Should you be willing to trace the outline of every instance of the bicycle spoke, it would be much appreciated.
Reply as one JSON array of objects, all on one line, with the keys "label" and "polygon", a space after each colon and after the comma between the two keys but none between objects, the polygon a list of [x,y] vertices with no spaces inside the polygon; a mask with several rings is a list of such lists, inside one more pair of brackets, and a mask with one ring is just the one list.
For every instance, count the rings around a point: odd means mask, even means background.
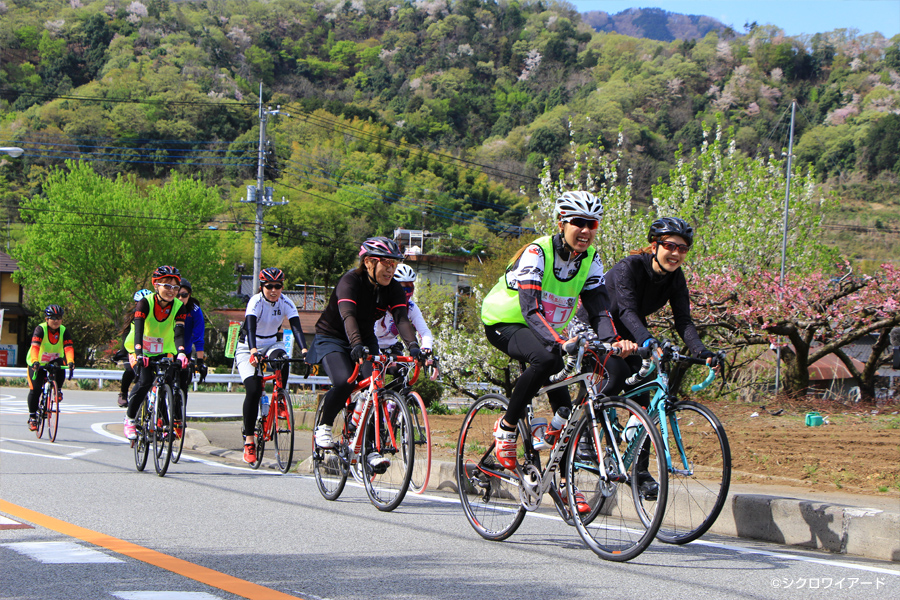
[{"label": "bicycle spoke", "polygon": [[270,410],[275,410],[274,439],[276,454],[276,460],[282,473],[288,473],[292,462],[294,442],[294,416],[291,396],[285,389],[275,395]]},{"label": "bicycle spoke", "polygon": [[177,386],[172,388],[173,396],[175,404],[174,407],[174,413],[179,416],[175,418],[173,430],[175,431],[176,435],[173,441],[173,450],[172,463],[178,463],[181,457],[182,452],[187,431],[186,424],[187,419],[186,406],[184,400],[184,392]]},{"label": "bicycle spoke", "polygon": [[663,542],[681,544],[695,540],[704,534],[716,520],[724,504],[730,483],[731,467],[730,449],[724,429],[716,417],[706,406],[690,401],[682,401],[671,406],[668,413],[669,432],[666,440],[672,463],[672,469],[669,474],[669,486],[668,503],[665,516],[657,537]]},{"label": "bicycle spoke", "polygon": [[47,400],[46,413],[46,424],[49,440],[54,443],[57,435],[59,412],[60,407],[59,400],[59,391],[55,381],[51,383],[50,393]]},{"label": "bicycle spoke", "polygon": [[[348,476],[349,458],[349,452],[346,444],[345,425],[349,416],[346,405],[337,416],[333,428],[333,436],[338,445],[333,449],[324,449],[316,447],[314,434],[312,438],[312,453],[313,469],[318,489],[324,498],[328,500],[336,500],[343,491]],[[321,416],[324,404],[320,402],[316,413],[315,424],[321,423]]]},{"label": "bicycle spoke", "polygon": [[478,399],[472,406],[466,416],[459,437],[456,458],[456,476],[459,495],[467,518],[472,526],[482,537],[492,540],[503,540],[512,535],[524,519],[526,510],[521,506],[517,487],[511,483],[514,478],[502,478],[500,473],[506,473],[495,460],[493,453],[494,442],[493,426],[499,416],[505,413],[509,401],[497,394],[488,394]]},{"label": "bicycle spoke", "polygon": [[[402,501],[408,489],[413,466],[415,451],[411,419],[406,404],[396,393],[382,390],[378,394],[379,410],[371,410],[366,419],[362,442],[363,451],[361,457],[364,486],[371,501],[379,510],[390,511],[396,508]],[[375,454],[380,454],[383,460],[380,465],[373,465]]]},{"label": "bicycle spoke", "polygon": [[147,461],[149,450],[148,434],[149,418],[148,400],[145,398],[140,407],[135,421],[137,437],[132,443],[134,451],[136,469],[140,472],[144,470]]},{"label": "bicycle spoke", "polygon": [[[590,416],[587,412],[576,427],[573,439],[585,442],[570,446],[567,470],[568,484],[582,493],[593,510],[585,517],[575,521],[576,528],[586,545],[600,557],[611,561],[627,561],[637,556],[649,546],[659,527],[665,508],[667,478],[659,433],[650,423],[648,417],[633,401],[615,397],[602,399],[597,405],[598,429],[596,437]],[[644,426],[629,441],[623,433],[622,428],[634,414]],[[655,480],[658,489],[656,497],[650,494],[646,476],[638,473],[646,473]],[[574,494],[569,494],[569,512],[575,512]]]},{"label": "bicycle spoke", "polygon": [[413,471],[410,484],[410,490],[418,494],[423,493],[427,487],[430,476],[432,451],[431,435],[427,412],[424,401],[417,392],[410,392],[406,397],[411,419],[412,435],[415,445],[415,457]]}]

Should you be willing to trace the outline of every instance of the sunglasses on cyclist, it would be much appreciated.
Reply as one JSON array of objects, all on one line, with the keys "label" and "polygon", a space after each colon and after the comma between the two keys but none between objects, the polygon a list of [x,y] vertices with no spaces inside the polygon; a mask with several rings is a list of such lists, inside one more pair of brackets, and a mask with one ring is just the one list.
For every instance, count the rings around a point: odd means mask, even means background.
[{"label": "sunglasses on cyclist", "polygon": [[413,285],[404,285],[402,286],[401,286],[406,294],[411,294],[415,291],[413,290],[415,289]]},{"label": "sunglasses on cyclist", "polygon": [[378,258],[376,259],[383,264],[387,268],[394,268],[397,266],[398,262],[396,259]]},{"label": "sunglasses on cyclist", "polygon": [[184,292],[177,294],[177,296],[178,298],[183,299],[187,298],[191,295],[189,294],[191,293]]},{"label": "sunglasses on cyclist", "polygon": [[658,244],[669,252],[673,252],[678,251],[682,254],[686,254],[691,248],[689,245],[683,244],[679,244],[674,242],[668,241],[659,241]]},{"label": "sunglasses on cyclist", "polygon": [[159,286],[168,291],[175,291],[179,290],[181,286],[177,284],[156,284]]},{"label": "sunglasses on cyclist", "polygon": [[279,290],[283,288],[283,284],[279,283],[276,283],[272,284],[266,284],[263,286],[265,289],[272,290],[274,289]]},{"label": "sunglasses on cyclist", "polygon": [[574,217],[565,221],[571,224],[577,228],[581,229],[586,227],[591,230],[597,230],[599,227],[599,221],[594,219],[588,219],[580,217]]}]

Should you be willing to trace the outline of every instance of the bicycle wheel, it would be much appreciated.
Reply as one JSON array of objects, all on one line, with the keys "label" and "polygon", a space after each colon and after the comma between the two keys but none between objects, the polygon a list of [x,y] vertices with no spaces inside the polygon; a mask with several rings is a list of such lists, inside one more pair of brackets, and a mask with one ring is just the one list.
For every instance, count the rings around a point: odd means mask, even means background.
[{"label": "bicycle wheel", "polygon": [[41,439],[45,428],[46,416],[46,409],[49,399],[49,395],[46,391],[42,390],[37,410],[35,416],[37,428],[35,432],[37,439]]},{"label": "bicycle wheel", "polygon": [[[359,459],[362,464],[363,482],[368,496],[373,505],[380,511],[392,511],[401,503],[408,489],[413,467],[415,451],[411,420],[408,408],[402,398],[394,392],[381,390],[377,394],[379,409],[377,416],[374,406],[367,416],[362,438],[362,454]],[[371,463],[373,453],[380,454],[389,463],[374,467]]]},{"label": "bicycle wheel", "polygon": [[424,492],[427,486],[430,476],[432,452],[431,435],[427,412],[424,401],[417,392],[410,392],[406,397],[407,405],[410,414],[413,439],[416,447],[413,471],[410,483],[410,490],[415,493],[420,494]]},{"label": "bicycle wheel", "polygon": [[[729,444],[723,426],[711,410],[701,404],[690,401],[680,401],[668,407],[667,416],[668,427],[667,444],[673,467],[669,472],[668,500],[665,516],[657,536],[659,540],[667,543],[682,544],[695,540],[704,534],[716,520],[725,502],[730,483],[731,469],[731,457]],[[684,451],[682,456],[679,446],[679,440]]]},{"label": "bicycle wheel", "polygon": [[[665,462],[660,435],[643,410],[631,400],[618,397],[603,398],[595,404],[598,420],[596,433],[589,413],[585,414],[576,426],[573,440],[585,440],[580,450],[576,442],[568,448],[567,483],[581,492],[592,509],[586,518],[574,520],[575,526],[586,545],[599,556],[607,560],[622,562],[636,557],[650,545],[659,528],[665,509],[667,486]],[[642,493],[640,485],[645,479],[637,475],[639,471],[645,471],[657,482],[658,490],[656,498]],[[629,442],[622,434],[622,427],[633,415],[640,420],[641,426]],[[575,494],[569,493],[569,512],[576,515]],[[601,471],[599,459],[603,461],[606,475]],[[598,452],[597,443],[598,438],[601,445]]]},{"label": "bicycle wheel", "polygon": [[294,428],[294,416],[291,396],[287,390],[282,390],[277,393],[270,409],[276,410],[275,418],[274,439],[277,465],[282,473],[287,473],[291,466],[293,455],[295,433]]},{"label": "bicycle wheel", "polygon": [[137,438],[131,442],[134,450],[135,463],[137,471],[141,472],[145,468],[149,452],[149,448],[150,444],[148,436],[149,426],[150,421],[149,414],[148,400],[145,398],[141,404],[137,415],[135,419]]},{"label": "bicycle wheel", "polygon": [[51,442],[55,442],[57,434],[59,413],[60,408],[59,399],[59,390],[55,381],[50,383],[50,392],[47,399],[45,418],[48,436]]},{"label": "bicycle wheel", "polygon": [[157,398],[151,410],[151,421],[153,434],[154,464],[157,475],[161,477],[166,474],[172,456],[173,426],[172,393],[169,385],[165,384],[157,389]]},{"label": "bicycle wheel", "polygon": [[514,533],[524,519],[526,512],[519,499],[519,484],[517,475],[502,468],[496,461],[494,454],[493,426],[497,419],[505,413],[508,406],[508,400],[499,394],[487,394],[476,400],[467,413],[462,426],[457,446],[455,470],[459,496],[467,519],[471,525],[483,538],[496,541],[504,540]]},{"label": "bicycle wheel", "polygon": [[[314,434],[312,438],[312,455],[313,469],[318,489],[324,498],[331,501],[336,500],[343,491],[349,473],[350,455],[345,433],[345,428],[349,414],[346,404],[336,418],[332,431],[336,446],[330,449],[324,449],[316,446]],[[322,422],[323,403],[319,402],[314,423],[316,426]]]},{"label": "bicycle wheel", "polygon": [[257,420],[254,432],[255,433],[256,447],[256,456],[255,461],[249,464],[250,468],[256,470],[261,466],[265,449],[267,429],[273,424],[269,420],[269,415],[263,417],[260,406],[260,415]]},{"label": "bicycle wheel", "polygon": [[187,417],[186,408],[186,404],[183,392],[179,386],[172,387],[174,404],[174,413],[180,415],[180,418],[175,418],[173,429],[176,435],[173,441],[173,450],[172,463],[178,463],[181,457],[187,430],[186,425]]}]

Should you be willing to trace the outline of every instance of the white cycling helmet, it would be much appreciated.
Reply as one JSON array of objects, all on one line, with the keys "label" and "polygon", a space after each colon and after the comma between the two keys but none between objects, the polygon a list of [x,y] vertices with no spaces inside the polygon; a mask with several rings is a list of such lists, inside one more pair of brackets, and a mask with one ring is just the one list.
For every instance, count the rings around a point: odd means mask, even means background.
[{"label": "white cycling helmet", "polygon": [[403,283],[406,282],[414,282],[418,276],[409,265],[401,263],[396,268],[393,278],[399,282]]},{"label": "white cycling helmet", "polygon": [[601,201],[591,193],[586,191],[570,191],[564,193],[557,198],[554,209],[555,220],[560,221],[565,221],[573,217],[583,217],[600,220],[603,214],[603,209]]}]

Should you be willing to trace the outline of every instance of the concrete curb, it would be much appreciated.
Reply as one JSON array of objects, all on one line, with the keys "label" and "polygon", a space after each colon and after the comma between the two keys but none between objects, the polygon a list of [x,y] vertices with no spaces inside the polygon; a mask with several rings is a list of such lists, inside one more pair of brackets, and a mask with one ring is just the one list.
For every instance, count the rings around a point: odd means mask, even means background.
[{"label": "concrete curb", "polygon": [[[710,530],[711,533],[831,552],[888,561],[900,562],[900,504],[896,512],[805,499],[759,494],[729,492],[728,498],[719,517]],[[455,464],[447,461],[433,461],[427,491],[456,494]],[[202,432],[188,428],[185,446],[199,452],[242,462],[241,452],[211,446]],[[293,468],[300,474],[312,475],[312,460],[308,457]],[[307,418],[303,411],[297,411],[297,424],[310,425],[313,417]],[[278,469],[274,460],[264,459],[262,467]]]}]

